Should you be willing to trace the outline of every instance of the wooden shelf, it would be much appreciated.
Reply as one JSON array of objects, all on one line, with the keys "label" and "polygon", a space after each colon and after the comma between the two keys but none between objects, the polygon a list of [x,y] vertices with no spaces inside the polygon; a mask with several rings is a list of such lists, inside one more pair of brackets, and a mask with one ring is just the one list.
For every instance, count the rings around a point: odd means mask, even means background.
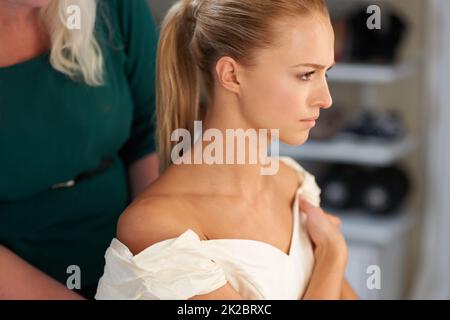
[{"label": "wooden shelf", "polygon": [[353,164],[362,165],[387,166],[406,155],[414,149],[416,140],[412,137],[408,137],[392,142],[383,142],[376,140],[369,140],[353,139],[346,137],[323,142],[311,141],[301,146],[295,147],[288,146],[284,144],[280,144],[280,148],[279,152],[280,156],[287,156],[301,161],[302,160]]}]

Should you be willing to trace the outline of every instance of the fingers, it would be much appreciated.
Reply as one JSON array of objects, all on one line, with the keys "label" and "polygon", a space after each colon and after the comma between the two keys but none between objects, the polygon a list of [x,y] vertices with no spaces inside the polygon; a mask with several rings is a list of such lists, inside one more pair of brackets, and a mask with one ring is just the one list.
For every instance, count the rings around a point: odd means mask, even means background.
[{"label": "fingers", "polygon": [[312,204],[307,201],[303,199],[300,202],[300,209],[307,214],[319,213],[323,213],[323,211],[318,207],[313,206]]},{"label": "fingers", "polygon": [[335,216],[328,214],[326,214],[326,215],[330,222],[334,224],[335,226],[340,227],[342,223],[341,219]]},{"label": "fingers", "polygon": [[340,227],[342,223],[341,219],[325,212],[320,208],[314,206],[306,200],[302,199],[300,202],[300,207],[302,211],[309,215],[314,214],[322,214],[334,225],[338,227]]}]

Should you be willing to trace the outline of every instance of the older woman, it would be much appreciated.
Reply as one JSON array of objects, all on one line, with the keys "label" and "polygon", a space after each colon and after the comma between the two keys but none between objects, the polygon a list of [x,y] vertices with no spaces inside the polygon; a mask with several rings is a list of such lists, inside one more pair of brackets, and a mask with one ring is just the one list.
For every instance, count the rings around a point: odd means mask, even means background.
[{"label": "older woman", "polygon": [[[0,0],[0,144],[0,272],[0,298],[80,298],[65,287],[66,283],[73,284],[86,297],[92,297],[104,265],[103,255],[115,231],[118,216],[136,195],[155,179],[157,174],[157,163],[154,154],[154,63],[157,40],[157,33],[145,0],[124,1],[118,0]],[[80,29],[68,28],[67,21],[78,21]]]}]

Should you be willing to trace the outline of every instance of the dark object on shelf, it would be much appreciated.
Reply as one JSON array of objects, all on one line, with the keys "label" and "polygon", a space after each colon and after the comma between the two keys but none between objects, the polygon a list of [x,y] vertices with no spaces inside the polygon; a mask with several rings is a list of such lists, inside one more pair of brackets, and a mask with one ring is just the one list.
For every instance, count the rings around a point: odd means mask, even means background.
[{"label": "dark object on shelf", "polygon": [[323,206],[331,208],[341,210],[354,209],[359,203],[359,199],[355,195],[362,186],[359,184],[364,182],[364,179],[360,176],[361,172],[360,170],[355,170],[355,166],[341,165],[335,165],[323,176],[318,179],[318,182],[321,188],[321,199]]},{"label": "dark object on shelf", "polygon": [[410,183],[408,178],[404,171],[397,167],[390,167],[375,170],[370,173],[367,183],[363,187],[360,200],[362,207],[367,211],[378,214],[388,214],[396,210],[401,204],[409,192],[410,187]]},{"label": "dark object on shelf", "polygon": [[355,62],[372,63],[394,63],[397,59],[399,49],[404,39],[409,28],[406,19],[390,8],[384,5],[381,9],[381,29],[370,30],[366,24],[370,16],[366,11],[367,7],[357,8],[348,16],[343,21],[335,21],[334,24],[337,28],[339,37],[337,37],[336,54],[338,61],[343,60]]},{"label": "dark object on shelf", "polygon": [[375,138],[392,141],[402,137],[405,133],[404,125],[400,115],[392,111],[388,112],[372,111],[364,111],[357,115],[354,120],[350,122],[348,126],[343,131],[343,133],[350,134],[365,138]]},{"label": "dark object on shelf", "polygon": [[322,111],[319,119],[316,126],[310,132],[310,139],[318,141],[324,140],[328,140],[333,138],[344,129],[348,120],[348,116],[349,112],[339,106],[334,106],[333,108]]},{"label": "dark object on shelf", "polygon": [[393,214],[402,204],[410,190],[410,182],[404,171],[395,166],[384,168],[375,168],[346,165],[333,165],[324,176],[317,180],[322,190],[321,197],[323,206],[331,209],[342,210],[347,210],[362,209],[371,213],[381,215],[386,215]]}]

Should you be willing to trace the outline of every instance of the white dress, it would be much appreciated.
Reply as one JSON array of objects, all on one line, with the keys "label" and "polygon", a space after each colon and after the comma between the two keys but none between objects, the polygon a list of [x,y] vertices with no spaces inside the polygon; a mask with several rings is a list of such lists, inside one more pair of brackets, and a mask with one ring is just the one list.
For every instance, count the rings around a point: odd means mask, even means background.
[{"label": "white dress", "polygon": [[95,299],[161,299],[165,300],[188,299],[194,296],[207,294],[223,286],[228,282],[241,296],[247,299],[297,300],[303,296],[311,276],[314,263],[312,244],[305,228],[305,214],[299,212],[299,195],[316,206],[320,206],[320,191],[313,176],[305,170],[295,161],[289,158],[280,157],[281,161],[296,170],[303,183],[297,191],[293,206],[294,222],[291,238],[291,246],[288,254],[267,243],[255,240],[233,239],[223,239],[201,240],[195,232],[189,229],[177,237],[156,243],[136,255],[132,254],[126,246],[114,238],[105,255],[106,263],[103,276],[100,280]]}]

